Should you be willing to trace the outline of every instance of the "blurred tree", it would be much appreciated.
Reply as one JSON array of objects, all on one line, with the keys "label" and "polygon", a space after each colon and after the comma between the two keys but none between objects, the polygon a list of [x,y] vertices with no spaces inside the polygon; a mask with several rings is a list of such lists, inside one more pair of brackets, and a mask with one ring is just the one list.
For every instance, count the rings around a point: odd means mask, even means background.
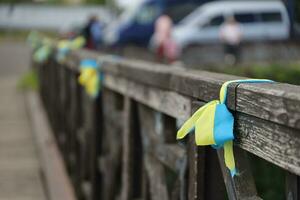
[{"label": "blurred tree", "polygon": [[105,4],[106,0],[0,0],[0,3],[9,3],[13,4],[20,3],[29,3],[38,2],[55,3],[65,3],[72,4],[73,2],[76,3],[80,3],[97,4]]},{"label": "blurred tree", "polygon": [[300,0],[295,0],[295,17],[297,22],[300,22]]},{"label": "blurred tree", "polygon": [[107,2],[104,0],[86,0],[83,2],[87,3],[96,4],[104,4]]},{"label": "blurred tree", "polygon": [[0,0],[0,3],[19,3],[28,2],[32,2],[32,0]]}]

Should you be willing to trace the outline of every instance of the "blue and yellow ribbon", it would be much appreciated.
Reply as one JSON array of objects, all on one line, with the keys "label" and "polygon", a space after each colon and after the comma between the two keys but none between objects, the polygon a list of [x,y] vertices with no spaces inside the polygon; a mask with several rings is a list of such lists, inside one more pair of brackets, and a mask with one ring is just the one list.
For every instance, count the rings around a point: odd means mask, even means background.
[{"label": "blue and yellow ribbon", "polygon": [[233,131],[234,123],[234,118],[232,114],[228,109],[226,105],[227,90],[229,83],[261,83],[274,82],[266,79],[247,79],[245,80],[234,80],[225,82],[222,86],[220,92],[220,99],[211,101],[203,106],[194,113],[191,118],[188,119],[177,132],[177,139],[181,139],[185,137],[189,132],[195,128],[195,140],[197,145],[203,146],[207,145],[211,145],[216,148],[224,147],[224,158],[226,167],[229,169],[232,177],[236,175],[236,170],[234,157],[233,150],[233,143],[234,135]]},{"label": "blue and yellow ribbon", "polygon": [[95,59],[85,59],[81,61],[80,68],[80,75],[78,79],[79,83],[84,87],[88,95],[94,98],[95,98],[98,96],[100,89],[101,85],[101,78],[100,67]]},{"label": "blue and yellow ribbon", "polygon": [[44,38],[41,42],[41,43],[40,47],[37,47],[33,54],[33,60],[38,63],[41,63],[46,61],[50,56],[53,50],[53,44],[52,40],[48,38]]},{"label": "blue and yellow ribbon", "polygon": [[37,49],[41,44],[41,37],[39,33],[35,31],[31,31],[28,36],[27,39],[27,43],[32,47],[30,48]]},{"label": "blue and yellow ribbon", "polygon": [[85,44],[85,38],[81,36],[79,36],[72,40],[68,40],[66,39],[58,41],[57,46],[57,52],[56,57],[57,61],[61,63],[65,61],[67,55],[70,51],[75,50],[82,48]]}]

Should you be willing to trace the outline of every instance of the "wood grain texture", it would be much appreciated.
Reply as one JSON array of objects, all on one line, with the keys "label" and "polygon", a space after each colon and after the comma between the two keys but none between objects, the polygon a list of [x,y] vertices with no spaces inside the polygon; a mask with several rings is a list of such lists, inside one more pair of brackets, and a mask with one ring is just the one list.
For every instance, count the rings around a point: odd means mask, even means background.
[{"label": "wood grain texture", "polygon": [[286,190],[286,195],[285,195],[287,200],[298,200],[300,197],[300,180],[299,176],[293,174],[289,172],[286,172],[286,184],[285,192]]},{"label": "wood grain texture", "polygon": [[62,199],[69,200],[74,200],[76,199],[74,191],[66,171],[64,167],[63,160],[60,154],[56,143],[51,133],[51,129],[48,123],[46,115],[36,94],[30,92],[27,97],[28,103],[30,107],[31,111],[30,115],[31,115],[33,123],[33,129],[36,131],[35,134],[37,141],[37,147],[39,151],[41,162],[42,167],[45,180],[45,184],[47,184],[48,196],[50,200]]},{"label": "wood grain texture", "polygon": [[[206,102],[214,99],[218,99],[219,95],[219,90],[221,86],[225,81],[239,79],[245,79],[245,77],[241,77],[196,70],[185,69],[135,60],[122,58],[118,58],[111,56],[99,55],[97,58],[105,63],[102,68],[106,74],[114,74],[131,80],[158,88],[165,89],[196,98]],[[262,84],[243,84],[239,85],[236,91],[237,102],[235,103],[229,102],[230,108],[254,116],[270,121],[285,125],[294,128],[300,129],[300,87],[287,84],[278,83],[270,84],[264,83]],[[234,95],[231,89],[231,94],[227,94],[230,96]]]},{"label": "wood grain texture", "polygon": [[204,176],[205,172],[205,148],[203,147],[197,147],[194,140],[195,140],[193,135],[189,135],[188,154],[188,164],[189,168],[188,181],[188,198],[189,200],[193,200],[204,199],[205,197],[205,180]]},{"label": "wood grain texture", "polygon": [[[300,155],[298,150],[300,147],[300,142],[299,131],[279,124],[266,121],[253,116],[238,112],[235,112],[234,115],[235,119],[235,123],[234,132],[236,138],[234,142],[239,147],[270,162],[276,165],[292,172],[299,175],[300,171],[299,167]],[[203,102],[195,102],[194,100],[193,105],[197,104],[200,108],[203,104]]]},{"label": "wood grain texture", "polygon": [[139,127],[138,116],[137,103],[130,98],[125,96],[124,109],[124,117],[123,140],[122,138],[123,145],[122,168],[122,183],[121,198],[122,200],[139,198],[141,195],[142,185],[141,187],[142,165],[142,153],[140,150],[142,149],[141,142]]},{"label": "wood grain texture", "polygon": [[140,124],[141,128],[141,132],[143,147],[143,160],[144,166],[146,170],[147,176],[148,181],[149,179],[150,193],[151,199],[164,200],[168,200],[169,196],[167,188],[166,177],[165,171],[162,164],[153,154],[153,149],[158,145],[162,144],[163,141],[161,137],[159,137],[158,133],[155,129],[155,111],[150,108],[144,105],[140,104],[138,106],[139,118],[142,119]]},{"label": "wood grain texture", "polygon": [[[41,93],[58,139],[62,137],[61,148],[66,155],[73,151],[72,136],[69,131],[81,132],[81,140],[76,142],[79,166],[76,170],[79,174],[79,182],[92,184],[90,188],[95,188],[95,183],[90,182],[90,173],[93,169],[87,166],[93,158],[92,153],[96,146],[92,140],[95,120],[91,115],[94,111],[88,98],[82,93],[74,92],[75,77],[71,77],[69,73],[78,74],[80,60],[87,58],[95,59],[100,63],[105,77],[102,86],[104,105],[103,129],[104,133],[101,143],[101,155],[97,158],[102,178],[101,186],[102,194],[101,199],[176,199],[206,199],[222,199],[221,170],[215,171],[219,166],[216,152],[209,147],[197,147],[194,143],[194,136],[189,136],[188,145],[180,145],[175,141],[176,129],[176,119],[184,120],[190,117],[191,113],[210,100],[218,99],[221,86],[225,81],[245,78],[235,76],[192,70],[140,61],[109,55],[105,55],[84,50],[71,52],[65,65],[60,65],[52,59],[39,68],[39,74],[42,78],[41,85]],[[222,153],[218,152],[222,171],[230,199],[260,199],[257,194],[247,161],[244,155],[244,150],[256,155],[290,172],[287,178],[287,198],[298,198],[298,184],[300,172],[300,87],[278,83],[266,84],[233,84],[229,86],[227,100],[227,104],[235,116],[235,153],[239,175],[232,180],[224,165]],[[134,117],[131,105],[138,104],[139,115]],[[78,119],[74,118],[80,124],[72,125],[72,114],[78,115]],[[73,102],[69,96],[75,97],[77,93],[81,102]],[[126,112],[123,116],[123,100],[125,95],[126,103],[124,107]],[[175,174],[175,178],[170,187],[169,178]],[[76,104],[80,105],[79,111],[74,111]],[[186,183],[188,188],[185,195]],[[121,176],[122,182],[117,178]]]},{"label": "wood grain texture", "polygon": [[167,200],[169,199],[168,192],[167,188],[165,175],[163,167],[155,158],[150,155],[146,155],[145,160],[145,166],[147,173],[148,176],[150,189],[151,199],[156,200]]},{"label": "wood grain texture", "polygon": [[139,84],[130,80],[108,74],[105,74],[104,86],[110,89],[120,93],[128,96],[139,102],[151,107],[154,109],[164,113],[175,118],[183,119],[187,119],[190,115],[191,111],[191,103],[190,99],[176,93],[156,88],[148,87],[143,84]]},{"label": "wood grain texture", "polygon": [[104,122],[103,132],[101,140],[101,154],[98,159],[99,161],[99,168],[102,178],[101,180],[102,184],[101,191],[101,195],[100,199],[106,200],[115,199],[120,192],[120,183],[121,170],[122,160],[122,132],[124,124],[124,119],[123,110],[116,109],[115,102],[117,101],[117,97],[115,93],[107,89],[103,89],[101,92],[102,102],[104,106],[103,109],[103,124]]},{"label": "wood grain texture", "polygon": [[239,147],[252,153],[276,165],[292,172],[299,175],[300,173],[300,154],[299,150],[300,146],[300,140],[299,131],[294,129],[289,128],[278,124],[267,122],[264,120],[254,117],[240,113],[235,116],[236,120],[236,127],[235,132],[237,138],[235,142]]},{"label": "wood grain texture", "polygon": [[235,148],[234,151],[236,166],[237,171],[237,175],[233,178],[231,176],[229,172],[229,171],[225,165],[224,156],[224,151],[221,149],[217,151],[218,153],[219,162],[221,167],[224,180],[227,191],[228,197],[230,200],[249,199],[257,200],[261,200],[261,199],[257,194],[255,183],[251,172],[250,165],[249,165],[247,157],[244,151],[238,148]]}]

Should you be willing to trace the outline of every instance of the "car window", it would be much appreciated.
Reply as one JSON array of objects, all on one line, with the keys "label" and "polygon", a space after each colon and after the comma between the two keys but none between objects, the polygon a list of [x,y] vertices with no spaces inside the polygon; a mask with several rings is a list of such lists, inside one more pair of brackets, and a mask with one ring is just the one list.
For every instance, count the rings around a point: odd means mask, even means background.
[{"label": "car window", "polygon": [[258,21],[255,15],[256,14],[250,13],[236,13],[238,14],[234,14],[234,18],[240,23],[253,23]]},{"label": "car window", "polygon": [[264,22],[281,22],[282,20],[282,16],[280,12],[265,12],[260,14],[261,16],[261,20]]},{"label": "car window", "polygon": [[210,27],[219,26],[224,23],[224,16],[220,15],[215,17],[214,17],[209,20],[208,22],[203,25],[203,27]]},{"label": "car window", "polygon": [[158,5],[151,4],[153,5],[148,5],[141,7],[136,16],[136,22],[142,24],[148,24],[152,22],[158,17],[160,13],[160,9]]}]

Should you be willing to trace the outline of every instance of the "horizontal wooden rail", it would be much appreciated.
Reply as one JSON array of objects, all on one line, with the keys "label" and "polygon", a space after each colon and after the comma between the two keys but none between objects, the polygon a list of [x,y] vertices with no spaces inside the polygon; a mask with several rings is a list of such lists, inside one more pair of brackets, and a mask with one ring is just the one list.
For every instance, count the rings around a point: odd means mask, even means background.
[{"label": "horizontal wooden rail", "polygon": [[[50,58],[48,62],[38,66],[39,75],[41,80],[41,94],[55,128],[69,167],[71,175],[79,173],[79,177],[74,176],[74,183],[82,192],[77,195],[92,199],[112,199],[116,198],[127,199],[146,199],[150,196],[154,199],[224,199],[221,185],[218,194],[209,189],[214,184],[220,184],[218,177],[223,177],[229,199],[243,199],[248,198],[259,199],[244,150],[280,167],[289,173],[287,180],[287,196],[297,197],[298,191],[295,186],[299,183],[297,175],[300,175],[300,87],[281,83],[239,84],[231,84],[228,91],[227,104],[234,114],[235,118],[235,151],[238,170],[242,172],[232,180],[223,164],[223,155],[221,151],[216,152],[210,148],[196,147],[192,136],[186,144],[179,144],[175,140],[177,125],[189,117],[195,110],[210,100],[218,99],[220,87],[225,81],[245,78],[240,77],[194,70],[190,70],[176,66],[169,66],[80,50],[70,54],[66,62],[62,65],[57,63],[54,58]],[[77,80],[79,72],[79,61],[88,58],[96,59],[101,65],[101,70],[104,75],[100,98],[93,100],[87,97],[82,87],[78,85]],[[81,161],[90,167],[82,165],[79,171],[71,163],[77,163]],[[209,166],[216,170],[220,169],[219,173],[212,171]],[[117,176],[121,176],[122,182],[117,181]],[[207,179],[213,173],[213,178]],[[60,107],[62,113],[58,114]],[[167,166],[168,170],[163,167]]]},{"label": "horizontal wooden rail", "polygon": [[[297,151],[300,144],[297,140],[300,128],[300,87],[294,85],[279,83],[263,83],[259,84],[232,84],[228,92],[228,100],[227,102],[231,110],[237,111],[236,118],[238,143],[240,147],[277,165],[300,175],[300,151]],[[93,53],[83,52],[77,52],[77,55],[80,59],[86,57],[95,58],[104,63],[102,68],[105,75],[104,85],[110,89],[128,96],[161,112],[177,118],[185,119],[190,115],[191,107],[190,101],[197,100],[206,102],[214,99],[218,99],[220,88],[225,81],[239,79],[245,79],[245,77],[240,77],[201,71],[190,70],[158,64],[132,60],[128,60],[111,56],[98,56]]]}]

